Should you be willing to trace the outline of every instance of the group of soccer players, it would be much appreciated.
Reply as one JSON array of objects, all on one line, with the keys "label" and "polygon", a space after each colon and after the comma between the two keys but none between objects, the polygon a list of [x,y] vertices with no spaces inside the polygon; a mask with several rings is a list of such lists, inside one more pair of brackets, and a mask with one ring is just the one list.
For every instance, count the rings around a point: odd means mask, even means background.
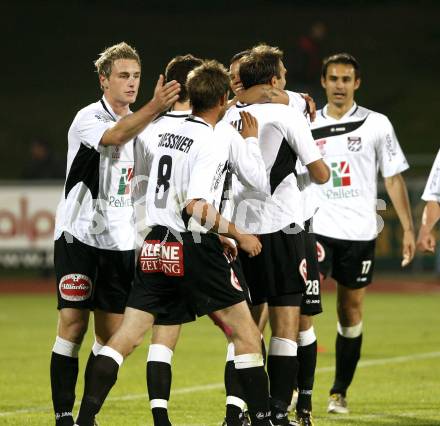
[{"label": "group of soccer players", "polygon": [[[374,242],[379,231],[376,210],[378,167],[403,227],[403,267],[412,260],[415,250],[414,228],[405,183],[400,173],[409,168],[388,118],[354,103],[354,95],[360,84],[360,66],[352,55],[338,54],[324,59],[321,81],[329,103],[316,114],[311,98],[285,90],[286,74],[281,50],[262,44],[232,57],[229,74],[221,63],[188,55],[173,58],[159,79],[152,100],[133,114],[128,107],[137,100],[142,64],[136,51],[124,42],[106,49],[95,63],[104,97],[79,111],[69,130],[66,182],[57,213],[55,237],[55,268],[57,281],[59,322],[51,359],[51,384],[56,426],[90,426],[96,424],[95,418],[114,383],[123,360],[141,343],[147,331],[153,329],[147,362],[147,387],[155,426],[170,426],[167,407],[171,386],[171,362],[182,325],[206,314],[220,327],[228,342],[225,370],[226,425],[312,425],[312,392],[318,351],[312,316],[321,312],[320,277],[331,275],[337,282],[337,305],[336,372],[327,410],[332,413],[348,413],[346,395],[361,353],[363,300],[374,269]],[[94,313],[95,341],[86,366],[84,395],[76,422],[72,413],[78,369],[78,353],[87,328],[90,311]],[[432,247],[431,229],[439,218],[437,192],[436,210],[429,206],[429,221],[419,239],[420,248]],[[272,332],[267,353],[262,335],[268,321]],[[135,253],[138,228],[146,229],[136,259]],[[296,420],[287,418],[293,408]],[[291,408],[294,390],[299,393]],[[430,181],[439,182],[438,172]]]}]

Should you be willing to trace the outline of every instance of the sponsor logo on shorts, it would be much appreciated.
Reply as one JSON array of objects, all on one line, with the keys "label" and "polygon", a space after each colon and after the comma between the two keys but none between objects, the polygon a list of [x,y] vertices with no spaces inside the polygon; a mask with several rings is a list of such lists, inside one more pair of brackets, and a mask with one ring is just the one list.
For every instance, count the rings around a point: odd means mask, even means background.
[{"label": "sponsor logo on shorts", "polygon": [[243,290],[241,286],[237,277],[232,268],[231,269],[231,283],[234,288],[240,291],[244,291]]},{"label": "sponsor logo on shorts", "polygon": [[321,243],[317,242],[316,243],[317,254],[318,262],[320,262],[324,261],[326,254],[325,255],[325,250]]},{"label": "sponsor logo on shorts", "polygon": [[92,289],[92,284],[91,280],[88,276],[81,274],[69,274],[62,277],[59,284],[59,290],[62,298],[68,301],[82,301],[86,300],[91,297]]},{"label": "sponsor logo on shorts", "polygon": [[307,262],[305,258],[303,258],[299,266],[299,271],[305,283],[307,280]]},{"label": "sponsor logo on shorts", "polygon": [[144,273],[153,273],[162,272],[166,275],[171,276],[184,276],[183,251],[183,247],[181,243],[177,242],[162,242],[158,240],[146,240],[143,244],[139,258],[139,261],[141,269]]}]

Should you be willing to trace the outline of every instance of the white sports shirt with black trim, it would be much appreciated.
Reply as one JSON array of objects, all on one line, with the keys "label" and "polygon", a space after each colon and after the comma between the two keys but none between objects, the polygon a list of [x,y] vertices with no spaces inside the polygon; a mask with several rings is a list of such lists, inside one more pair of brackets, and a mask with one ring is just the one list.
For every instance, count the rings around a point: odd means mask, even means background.
[{"label": "white sports shirt with black trim", "polygon": [[[258,191],[265,191],[267,184],[265,169],[259,148],[257,139],[252,137],[244,139],[231,125],[225,122],[218,122],[214,129],[210,146],[218,162],[215,172],[216,181],[213,186],[213,191],[209,202],[215,206],[228,220],[230,216],[229,209],[222,205],[228,189],[228,183],[224,180],[233,174],[244,184]],[[171,133],[177,128],[183,125],[188,117],[190,123],[197,121],[206,125],[201,119],[190,116],[190,111],[171,111],[158,119],[139,135],[136,142],[135,157],[135,169],[136,181],[139,173],[149,174],[156,167],[151,164],[156,155],[160,155],[161,141],[164,134]],[[159,224],[147,217],[152,205],[148,201],[152,195],[147,193],[147,199],[145,215],[145,221],[150,227]],[[199,229],[197,225],[191,222],[191,230]],[[140,198],[144,190],[140,189],[140,194],[135,198]],[[149,178],[154,179],[154,173]]]},{"label": "white sports shirt with black trim", "polygon": [[320,207],[313,220],[313,233],[343,240],[371,240],[377,237],[377,174],[379,169],[384,178],[393,176],[402,172],[409,167],[389,119],[385,115],[366,109],[355,104],[344,116],[337,120],[327,115],[327,106],[317,112],[317,117],[311,126],[314,139],[331,171],[331,177],[325,185],[314,185],[320,201]]},{"label": "white sports shirt with black trim", "polygon": [[99,101],[89,105],[78,112],[70,127],[68,134],[68,148],[65,186],[57,209],[54,238],[58,239],[65,230],[84,243],[98,248],[112,250],[131,250],[135,247],[134,214],[132,205],[130,181],[133,175],[133,140],[122,146],[104,146],[99,143],[105,131],[114,126],[121,117],[116,115],[104,97]]},{"label": "white sports shirt with black trim", "polygon": [[192,199],[202,199],[211,204],[215,205],[219,203],[215,196],[223,186],[227,165],[227,151],[216,143],[213,127],[202,119],[198,117],[190,116],[180,125],[165,129],[154,150],[147,190],[147,211],[146,215],[147,225],[151,227],[158,225],[165,226],[172,230],[180,232],[192,231],[203,233],[208,232],[197,221],[187,215],[185,208]]},{"label": "white sports shirt with black trim", "polygon": [[298,157],[304,166],[320,159],[321,155],[314,142],[306,119],[298,109],[278,104],[256,104],[248,105],[238,104],[227,111],[224,120],[232,124],[239,129],[241,125],[239,111],[248,111],[257,118],[259,126],[259,145],[265,165],[268,184],[265,193],[250,190],[234,180],[233,184],[234,200],[234,222],[240,227],[249,232],[260,234],[276,232],[293,223],[303,226],[304,218],[302,196],[297,183],[295,166]]},{"label": "white sports shirt with black trim", "polygon": [[436,157],[429,175],[422,197],[423,200],[428,201],[435,201],[440,203],[440,149]]}]

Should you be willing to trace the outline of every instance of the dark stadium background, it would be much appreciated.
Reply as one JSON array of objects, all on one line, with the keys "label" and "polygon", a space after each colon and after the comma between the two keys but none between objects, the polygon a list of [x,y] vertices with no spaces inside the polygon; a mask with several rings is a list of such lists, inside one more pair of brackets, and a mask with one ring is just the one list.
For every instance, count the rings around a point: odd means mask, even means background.
[{"label": "dark stadium background", "polygon": [[[406,175],[411,177],[410,187],[417,226],[421,209],[419,200],[422,188],[439,145],[438,130],[440,91],[439,75],[440,55],[440,2],[432,1],[267,1],[261,0],[247,1],[101,1],[85,0],[51,1],[35,1],[1,2],[1,67],[2,97],[0,134],[1,146],[0,178],[2,186],[20,179],[32,139],[39,138],[46,140],[64,168],[67,143],[67,130],[76,112],[99,97],[100,93],[93,65],[98,53],[108,46],[123,40],[137,47],[143,62],[141,89],[135,109],[149,99],[157,77],[172,56],[189,52],[201,57],[215,58],[227,65],[232,54],[262,41],[279,46],[285,51],[287,65],[295,60],[293,52],[294,42],[318,20],[327,26],[327,35],[322,47],[323,54],[346,51],[356,56],[361,63],[363,80],[357,99],[360,104],[388,115],[393,123],[412,168]],[[392,210],[388,208],[384,215],[389,217],[389,223],[379,244],[379,265],[398,268],[399,228]],[[419,258],[412,267],[415,272],[434,268],[434,259]],[[295,81],[288,76],[288,89],[296,89]],[[310,93],[318,99],[322,93]]]}]

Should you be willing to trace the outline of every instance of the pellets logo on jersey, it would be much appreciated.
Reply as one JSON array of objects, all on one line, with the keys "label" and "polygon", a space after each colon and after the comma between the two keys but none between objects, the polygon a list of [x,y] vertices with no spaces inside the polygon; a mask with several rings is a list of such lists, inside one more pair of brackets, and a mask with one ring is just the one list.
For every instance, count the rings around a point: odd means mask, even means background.
[{"label": "pellets logo on jersey", "polygon": [[342,187],[351,185],[350,169],[349,163],[345,161],[338,162],[331,162],[332,179],[334,187]]},{"label": "pellets logo on jersey", "polygon": [[183,247],[181,243],[177,242],[167,242],[163,243],[158,240],[146,240],[143,244],[139,257],[139,261],[141,269],[144,273],[153,273],[162,272],[168,276],[184,276]]},{"label": "pellets logo on jersey", "polygon": [[125,195],[130,193],[130,181],[132,180],[133,176],[133,168],[122,168],[119,182],[118,195]]},{"label": "pellets logo on jersey", "polygon": [[306,281],[307,283],[307,262],[305,258],[300,262],[299,269],[300,275],[301,275],[305,283]]},{"label": "pellets logo on jersey", "polygon": [[231,283],[234,288],[240,291],[244,291],[243,290],[235,273],[231,267]]},{"label": "pellets logo on jersey", "polygon": [[354,137],[350,136],[352,137],[348,137],[347,142],[347,147],[349,151],[353,152],[357,152],[361,151],[362,147],[361,137]]},{"label": "pellets logo on jersey", "polygon": [[92,283],[89,277],[85,275],[81,274],[69,274],[62,277],[59,284],[59,290],[62,298],[68,301],[83,301],[91,297],[92,289]]},{"label": "pellets logo on jersey", "polygon": [[321,243],[317,242],[316,241],[317,256],[318,262],[320,262],[324,261],[325,257],[325,250]]}]

